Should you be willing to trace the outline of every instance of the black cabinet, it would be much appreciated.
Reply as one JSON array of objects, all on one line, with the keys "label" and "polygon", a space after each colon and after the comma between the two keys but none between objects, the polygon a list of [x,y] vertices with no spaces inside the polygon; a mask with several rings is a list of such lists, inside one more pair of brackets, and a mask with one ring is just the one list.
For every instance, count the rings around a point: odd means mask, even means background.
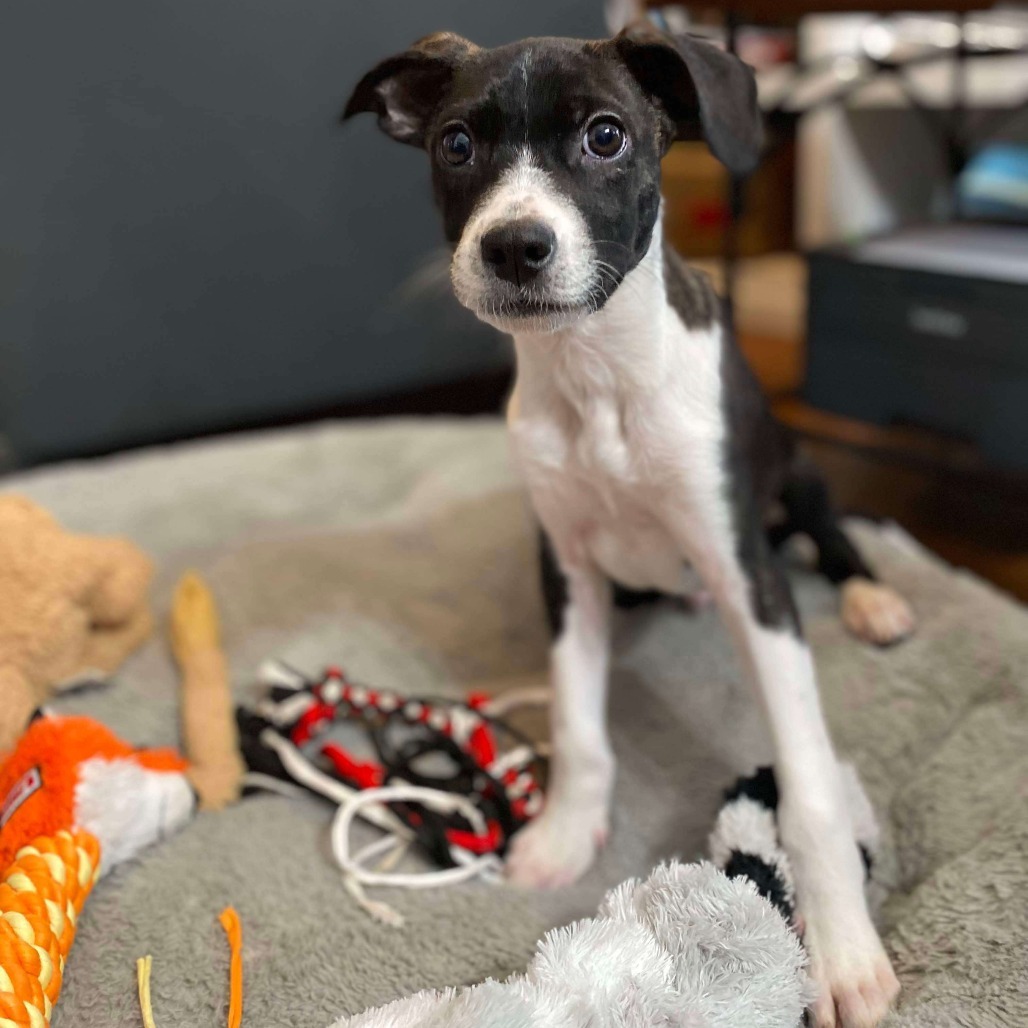
[{"label": "black cabinet", "polygon": [[853,246],[820,251],[810,255],[808,366],[804,397],[818,407],[879,424],[906,422],[959,435],[976,442],[989,460],[1002,467],[1028,469],[1028,229],[1012,226],[954,224],[904,232]]}]

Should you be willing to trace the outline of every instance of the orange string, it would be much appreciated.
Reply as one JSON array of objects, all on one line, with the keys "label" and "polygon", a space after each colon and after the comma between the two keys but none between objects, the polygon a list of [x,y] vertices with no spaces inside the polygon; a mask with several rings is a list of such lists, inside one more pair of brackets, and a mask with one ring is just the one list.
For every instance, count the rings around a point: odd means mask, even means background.
[{"label": "orange string", "polygon": [[240,1028],[242,1020],[242,1003],[243,993],[242,970],[242,931],[240,919],[234,908],[228,907],[220,914],[219,921],[226,934],[230,948],[230,998],[227,1028]]}]

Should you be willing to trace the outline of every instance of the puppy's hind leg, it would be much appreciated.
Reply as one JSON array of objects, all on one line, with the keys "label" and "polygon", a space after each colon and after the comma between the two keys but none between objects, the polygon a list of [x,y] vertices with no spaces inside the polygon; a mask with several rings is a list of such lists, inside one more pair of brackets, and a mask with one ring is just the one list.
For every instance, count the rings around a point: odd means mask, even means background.
[{"label": "puppy's hind leg", "polygon": [[776,548],[793,534],[804,533],[814,542],[818,553],[818,570],[831,582],[840,588],[842,620],[849,631],[863,640],[883,647],[901,641],[914,631],[916,619],[908,603],[892,588],[877,581],[875,575],[841,527],[826,485],[818,471],[808,462],[798,461],[785,483],[780,498],[786,512],[786,521],[769,529],[769,539]]},{"label": "puppy's hind leg", "polygon": [[609,581],[586,560],[569,559],[568,552],[556,553],[543,538],[543,589],[556,637],[551,654],[551,669],[554,692],[551,709],[551,763],[545,810],[515,837],[507,864],[508,876],[516,883],[534,887],[552,888],[572,882],[587,869],[608,833],[610,798],[614,774],[614,759],[607,732],[606,707],[610,636],[611,587]]}]

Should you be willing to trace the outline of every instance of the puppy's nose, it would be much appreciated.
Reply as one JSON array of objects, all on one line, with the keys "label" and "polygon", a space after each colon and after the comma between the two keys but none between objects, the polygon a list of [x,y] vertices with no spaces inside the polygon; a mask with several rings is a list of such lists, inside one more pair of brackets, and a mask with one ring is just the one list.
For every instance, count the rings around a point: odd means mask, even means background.
[{"label": "puppy's nose", "polygon": [[517,220],[496,226],[485,233],[481,241],[482,260],[500,279],[519,286],[528,285],[551,260],[556,249],[556,237],[552,229],[543,222],[532,220]]}]

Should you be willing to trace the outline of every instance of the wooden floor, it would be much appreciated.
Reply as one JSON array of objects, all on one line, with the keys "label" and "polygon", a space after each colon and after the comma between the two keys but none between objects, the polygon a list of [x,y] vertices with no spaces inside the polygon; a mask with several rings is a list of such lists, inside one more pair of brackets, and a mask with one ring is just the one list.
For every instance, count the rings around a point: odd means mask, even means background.
[{"label": "wooden floor", "polygon": [[1028,477],[1003,474],[987,467],[971,445],[921,430],[872,426],[811,408],[797,397],[803,374],[803,349],[801,341],[777,339],[742,331],[739,340],[773,402],[775,413],[798,432],[830,482],[838,505],[844,511],[895,520],[920,541],[952,564],[969,569],[1028,602]]}]

